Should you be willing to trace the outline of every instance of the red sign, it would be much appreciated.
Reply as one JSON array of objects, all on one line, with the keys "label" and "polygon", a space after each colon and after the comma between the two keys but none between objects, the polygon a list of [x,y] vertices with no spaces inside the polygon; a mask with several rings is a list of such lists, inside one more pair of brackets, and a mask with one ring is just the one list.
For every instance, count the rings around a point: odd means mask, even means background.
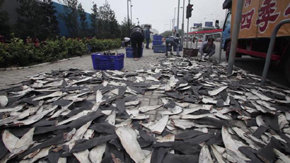
[{"label": "red sign", "polygon": [[270,0],[264,0],[263,5],[262,5],[258,14],[258,18],[257,23],[259,31],[263,33],[267,28],[269,23],[275,23],[280,14],[279,12],[276,12],[277,8],[276,3],[276,1]]},{"label": "red sign", "polygon": [[[272,33],[275,28],[277,24],[286,19],[290,19],[290,0],[244,0],[243,10],[242,14],[241,27],[239,35],[239,38],[267,38],[271,37]],[[280,29],[276,37],[290,36],[290,24],[284,24]],[[238,0],[234,0],[236,1],[232,1],[232,20],[231,25],[233,29],[235,21],[236,23],[235,18],[236,8]]]},{"label": "red sign", "polygon": [[290,15],[290,4],[289,4],[285,11],[285,14],[283,15],[287,16]]},{"label": "red sign", "polygon": [[251,26],[252,19],[255,11],[255,9],[252,9],[252,10],[242,15],[241,28],[242,29],[249,29]]}]

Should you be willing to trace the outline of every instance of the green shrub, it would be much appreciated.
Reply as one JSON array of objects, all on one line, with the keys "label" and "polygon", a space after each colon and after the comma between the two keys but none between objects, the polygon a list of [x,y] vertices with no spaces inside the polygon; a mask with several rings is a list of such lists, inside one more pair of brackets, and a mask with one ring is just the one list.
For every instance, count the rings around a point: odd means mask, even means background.
[{"label": "green shrub", "polygon": [[113,40],[109,39],[105,40],[100,40],[95,38],[89,39],[82,39],[76,40],[78,39],[65,38],[63,37],[57,40],[48,40],[43,42],[37,47],[32,43],[26,43],[22,40],[17,38],[12,38],[11,43],[5,44],[7,43],[0,43],[0,67],[22,66],[26,66],[46,62],[53,62],[65,58],[80,56],[93,52],[99,52],[107,50],[115,49],[120,48],[121,40],[117,39]]},{"label": "green shrub", "polygon": [[7,45],[3,43],[0,42],[0,63],[1,67],[7,67],[8,66],[6,62],[7,60],[7,58],[9,54],[7,51]]},{"label": "green shrub", "polygon": [[121,40],[117,39],[112,40],[112,39],[101,40],[94,38],[92,39],[91,39],[87,41],[86,41],[88,46],[90,47],[92,53],[93,52],[98,52],[108,50],[120,48],[121,44]]},{"label": "green shrub", "polygon": [[87,49],[85,44],[80,40],[73,39],[69,39],[66,41],[66,45],[65,47],[67,48],[68,52],[68,56],[70,57],[81,56],[85,54],[87,54]]},{"label": "green shrub", "polygon": [[26,44],[20,39],[15,38],[13,39],[12,39],[11,43],[8,44],[7,49],[8,55],[7,53],[6,57],[7,62],[8,60],[9,66],[25,66],[30,64],[34,51],[34,46],[30,44]]}]

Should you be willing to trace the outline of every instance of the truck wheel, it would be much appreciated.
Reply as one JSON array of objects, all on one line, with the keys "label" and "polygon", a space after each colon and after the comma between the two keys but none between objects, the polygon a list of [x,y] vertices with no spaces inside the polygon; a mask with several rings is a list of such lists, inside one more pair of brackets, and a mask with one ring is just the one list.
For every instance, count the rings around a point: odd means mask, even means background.
[{"label": "truck wheel", "polygon": [[241,53],[237,53],[236,56],[236,58],[241,58],[242,56],[242,54]]},{"label": "truck wheel", "polygon": [[[231,45],[231,41],[228,41],[226,45],[226,60],[228,61],[230,53]],[[242,56],[242,54],[240,53],[236,53],[236,58],[241,58]]]},{"label": "truck wheel", "polygon": [[290,56],[288,56],[287,61],[286,63],[285,61],[285,75],[288,82],[290,85]]},{"label": "truck wheel", "polygon": [[226,53],[226,59],[228,62],[230,52],[231,42],[232,41],[228,41],[226,44],[226,49],[225,47]]}]

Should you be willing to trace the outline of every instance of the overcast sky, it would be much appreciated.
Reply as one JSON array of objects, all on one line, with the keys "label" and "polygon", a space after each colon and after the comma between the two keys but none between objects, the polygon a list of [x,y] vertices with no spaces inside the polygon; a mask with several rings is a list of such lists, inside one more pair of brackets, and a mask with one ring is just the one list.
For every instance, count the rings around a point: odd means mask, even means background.
[{"label": "overcast sky", "polygon": [[[137,24],[137,18],[139,18],[141,24],[152,24],[152,27],[160,32],[171,29],[170,25],[172,25],[172,20],[174,17],[174,8],[177,8],[178,0],[132,0],[133,8],[133,22]],[[217,19],[223,22],[225,15],[225,10],[222,10],[222,4],[225,0],[191,0],[191,3],[194,4],[194,9],[192,13],[194,15],[190,19],[190,27],[193,26],[193,23],[204,23],[204,21],[213,21]],[[127,15],[127,0],[107,0],[111,7],[115,12],[118,21],[121,23]],[[92,4],[95,3],[99,6],[104,4],[106,0],[77,0],[82,4],[84,8],[87,12],[91,13]],[[180,13],[180,27],[181,29],[182,17],[182,8]],[[182,7],[183,3],[183,0],[180,0],[180,6]],[[185,4],[188,5],[188,0],[185,0]],[[185,20],[185,30],[186,28],[186,18]],[[177,22],[175,20],[175,25]]]}]

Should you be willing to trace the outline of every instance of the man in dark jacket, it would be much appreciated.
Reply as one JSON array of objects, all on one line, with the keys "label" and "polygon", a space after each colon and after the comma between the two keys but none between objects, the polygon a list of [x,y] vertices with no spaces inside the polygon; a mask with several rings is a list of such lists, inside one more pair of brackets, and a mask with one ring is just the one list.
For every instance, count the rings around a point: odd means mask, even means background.
[{"label": "man in dark jacket", "polygon": [[140,59],[138,58],[141,58],[142,52],[142,44],[144,40],[144,34],[143,29],[139,26],[137,26],[133,28],[131,32],[131,45],[133,49],[133,57],[135,61]]}]

